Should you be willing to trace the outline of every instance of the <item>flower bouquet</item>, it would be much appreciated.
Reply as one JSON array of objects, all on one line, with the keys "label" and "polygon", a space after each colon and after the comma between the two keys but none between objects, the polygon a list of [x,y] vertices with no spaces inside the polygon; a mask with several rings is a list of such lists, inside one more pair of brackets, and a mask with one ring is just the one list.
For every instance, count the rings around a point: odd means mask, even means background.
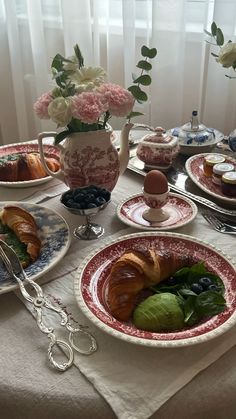
[{"label": "flower bouquet", "polygon": [[[38,135],[39,150],[42,162],[47,173],[52,176],[63,181],[71,188],[83,187],[89,185],[95,185],[112,191],[120,175],[125,171],[129,159],[128,144],[129,132],[133,125],[129,120],[142,113],[133,111],[135,100],[142,103],[148,99],[146,92],[140,86],[150,86],[151,78],[148,73],[152,67],[148,59],[154,58],[157,52],[155,48],[150,49],[144,45],[141,49],[142,58],[137,65],[141,72],[140,76],[134,76],[133,83],[128,89],[106,81],[106,73],[102,67],[86,67],[79,47],[75,44],[73,57],[65,58],[59,54],[54,57],[51,67],[56,86],[50,91],[41,96],[34,105],[35,112],[41,118],[50,119],[56,123],[58,128],[62,128],[59,132],[43,133]],[[60,150],[61,171],[54,173],[48,169],[44,158],[43,147],[43,138],[55,136],[55,144]],[[126,117],[128,121],[122,128],[120,138],[120,148],[119,153],[112,143],[111,138],[112,129],[107,125],[111,116]]]},{"label": "flower bouquet", "polygon": [[105,129],[109,120],[112,116],[121,117],[125,117],[129,120],[136,116],[142,115],[142,113],[133,111],[135,99],[140,103],[147,101],[148,98],[146,92],[142,90],[140,86],[147,86],[151,84],[151,77],[148,73],[152,68],[152,64],[147,60],[154,58],[157,53],[155,48],[150,49],[146,46],[142,46],[141,50],[142,58],[137,65],[141,72],[140,76],[134,76],[133,85],[126,89],[116,84],[110,83],[106,81],[106,73],[102,67],[88,67],[84,66],[84,60],[82,54],[78,45],[75,45],[73,57],[65,58],[58,53],[54,58],[51,66],[52,74],[57,86],[50,91],[43,94],[38,99],[34,105],[34,109],[38,117],[42,119],[50,119],[56,123],[58,128],[65,127],[56,135],[55,142],[57,144],[72,133],[94,131]]}]

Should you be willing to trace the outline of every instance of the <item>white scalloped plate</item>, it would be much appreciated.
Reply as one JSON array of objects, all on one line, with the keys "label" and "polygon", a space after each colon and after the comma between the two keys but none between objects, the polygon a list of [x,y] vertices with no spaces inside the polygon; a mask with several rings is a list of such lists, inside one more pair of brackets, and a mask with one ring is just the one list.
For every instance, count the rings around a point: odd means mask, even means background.
[{"label": "white scalloped plate", "polygon": [[[205,342],[222,334],[232,327],[236,322],[236,274],[235,267],[226,256],[223,252],[209,244],[193,237],[175,233],[167,232],[141,232],[121,237],[115,240],[109,240],[106,244],[96,251],[92,252],[82,263],[79,268],[74,284],[75,295],[78,305],[85,315],[98,327],[103,331],[115,337],[131,343],[152,347],[178,347],[191,345]],[[166,333],[153,333],[137,329],[131,322],[125,323],[117,320],[107,311],[104,293],[104,285],[107,280],[112,264],[118,259],[125,250],[132,249],[146,249],[150,247],[150,244],[154,244],[156,248],[165,249],[190,255],[197,261],[204,261],[205,265],[208,269],[221,277],[225,287],[225,296],[227,307],[224,312],[214,316],[208,320],[193,327],[176,332]]]},{"label": "white scalloped plate", "polygon": [[[23,143],[18,143],[2,146],[0,148],[0,158],[9,154],[26,153],[35,153],[39,151],[38,143],[22,142]],[[19,181],[9,182],[0,180],[0,186],[11,188],[20,188],[31,187],[39,185],[47,182],[53,179],[49,175],[42,178],[25,181]],[[49,157],[53,157],[59,160],[59,155],[60,153],[58,148],[52,145],[47,144],[43,146],[44,148],[45,155]]]}]

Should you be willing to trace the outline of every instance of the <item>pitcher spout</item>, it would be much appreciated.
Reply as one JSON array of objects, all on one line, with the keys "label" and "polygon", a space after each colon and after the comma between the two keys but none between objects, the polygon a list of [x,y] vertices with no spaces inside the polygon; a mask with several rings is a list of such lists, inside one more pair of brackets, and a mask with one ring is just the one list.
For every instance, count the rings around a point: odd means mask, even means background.
[{"label": "pitcher spout", "polygon": [[121,131],[120,138],[120,149],[119,153],[120,171],[120,175],[122,175],[126,169],[128,165],[129,159],[129,135],[130,131],[134,125],[134,124],[130,122],[126,122]]}]

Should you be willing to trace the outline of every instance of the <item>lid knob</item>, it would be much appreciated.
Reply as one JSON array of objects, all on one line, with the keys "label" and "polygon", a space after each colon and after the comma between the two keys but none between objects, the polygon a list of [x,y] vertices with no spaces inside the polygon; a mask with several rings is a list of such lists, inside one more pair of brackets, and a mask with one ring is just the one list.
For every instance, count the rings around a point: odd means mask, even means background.
[{"label": "lid knob", "polygon": [[191,130],[196,131],[200,130],[199,129],[198,113],[199,112],[195,110],[193,111],[192,111],[191,124]]}]

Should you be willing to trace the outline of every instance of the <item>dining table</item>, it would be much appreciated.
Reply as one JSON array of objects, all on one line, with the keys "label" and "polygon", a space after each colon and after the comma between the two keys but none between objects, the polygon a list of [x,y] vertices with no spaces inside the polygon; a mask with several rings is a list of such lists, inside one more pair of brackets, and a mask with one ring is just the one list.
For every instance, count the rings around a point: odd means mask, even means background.
[{"label": "dining table", "polygon": [[[24,300],[18,288],[0,294],[0,418],[5,419],[96,419],[168,419],[173,416],[177,419],[234,419],[236,415],[236,325],[213,339],[193,345],[169,348],[140,345],[115,337],[99,328],[81,310],[75,296],[74,284],[79,274],[79,269],[84,260],[109,243],[118,240],[122,237],[140,232],[138,228],[124,223],[117,215],[117,209],[121,202],[133,195],[142,193],[144,178],[139,172],[129,167],[120,178],[111,194],[111,200],[105,209],[96,214],[95,221],[104,227],[104,235],[94,240],[80,240],[73,235],[73,230],[84,222],[84,217],[72,213],[63,206],[60,200],[61,194],[69,188],[65,184],[57,179],[51,179],[45,183],[28,188],[11,188],[0,185],[0,207],[10,202],[28,203],[46,208],[59,214],[67,223],[70,236],[70,245],[65,255],[49,270],[37,280],[49,300],[65,311],[74,325],[82,325],[95,337],[98,346],[97,351],[89,355],[75,353],[73,365],[64,372],[56,371],[49,362],[47,355],[48,339],[37,327],[34,311],[29,303]],[[236,258],[235,236],[231,234],[223,234],[214,230],[202,215],[208,208],[195,201],[198,211],[196,217],[190,222],[171,231],[207,243],[223,252],[233,265]],[[47,313],[47,318],[59,336],[66,340],[69,334],[60,324],[60,319],[53,314]],[[190,190],[197,195],[205,197],[223,207],[232,208],[202,191],[189,179]],[[182,162],[186,160],[188,156],[181,156]],[[135,147],[130,151],[135,157]],[[227,154],[233,156],[233,152],[227,151]]]}]

